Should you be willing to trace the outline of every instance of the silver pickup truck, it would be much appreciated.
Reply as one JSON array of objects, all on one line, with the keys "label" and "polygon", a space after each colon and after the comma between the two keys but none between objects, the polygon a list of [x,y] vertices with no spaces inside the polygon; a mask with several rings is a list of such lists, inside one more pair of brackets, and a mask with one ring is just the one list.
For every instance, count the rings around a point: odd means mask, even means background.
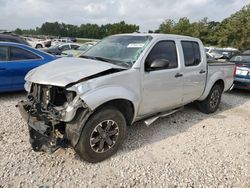
[{"label": "silver pickup truck", "polygon": [[52,62],[32,70],[27,74],[25,87],[28,93],[27,100],[19,102],[18,106],[23,118],[27,121],[29,129],[31,145],[35,151],[46,151],[51,152],[66,144],[74,148],[81,158],[89,162],[98,162],[107,158],[116,152],[121,145],[126,135],[126,127],[137,121],[144,120],[146,125],[153,123],[157,118],[169,115],[179,110],[185,105],[192,102],[196,102],[200,110],[205,113],[212,113],[216,111],[220,103],[222,93],[230,89],[234,79],[234,65],[229,63],[207,63],[206,55],[202,42],[198,39],[185,36],[157,34],[123,34],[107,37],[84,53],[80,58],[60,58]]}]

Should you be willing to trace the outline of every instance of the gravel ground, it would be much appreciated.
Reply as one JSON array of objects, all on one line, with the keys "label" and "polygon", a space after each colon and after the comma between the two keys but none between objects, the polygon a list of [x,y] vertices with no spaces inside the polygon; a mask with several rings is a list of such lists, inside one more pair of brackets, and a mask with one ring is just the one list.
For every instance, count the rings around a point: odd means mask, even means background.
[{"label": "gravel ground", "polygon": [[18,100],[24,98],[25,93],[7,94],[0,94],[0,187],[121,187],[233,187],[250,187],[250,92],[242,91],[235,91],[223,95],[222,102],[217,113],[210,115],[203,114],[197,111],[193,105],[189,105],[182,111],[168,117],[160,119],[149,127],[144,126],[142,121],[128,128],[128,135],[123,146],[116,155],[105,161],[97,164],[90,164],[80,160],[72,149],[61,149],[52,154],[42,153],[36,153],[31,150],[28,140],[28,134],[25,122],[21,118],[15,106]]}]

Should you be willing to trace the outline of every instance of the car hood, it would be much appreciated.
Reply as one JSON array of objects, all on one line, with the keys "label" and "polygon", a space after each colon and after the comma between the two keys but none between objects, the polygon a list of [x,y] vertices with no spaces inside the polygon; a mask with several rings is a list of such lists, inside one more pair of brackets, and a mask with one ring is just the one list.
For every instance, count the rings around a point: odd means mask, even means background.
[{"label": "car hood", "polygon": [[[100,61],[88,59],[79,58],[75,58],[63,57],[65,58],[60,58],[36,68],[32,70],[26,75],[25,80],[30,82],[39,84],[59,86],[63,87],[69,84],[78,82],[78,81],[88,77],[93,76],[99,73],[110,70],[126,70],[126,68],[125,68],[108,63]],[[110,72],[114,72],[116,71],[112,71]]]}]

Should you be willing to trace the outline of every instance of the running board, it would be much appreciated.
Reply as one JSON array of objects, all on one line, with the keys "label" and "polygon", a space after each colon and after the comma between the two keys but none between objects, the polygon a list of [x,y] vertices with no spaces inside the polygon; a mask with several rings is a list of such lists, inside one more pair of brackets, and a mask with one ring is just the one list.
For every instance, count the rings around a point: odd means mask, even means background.
[{"label": "running board", "polygon": [[159,118],[162,117],[168,116],[177,112],[183,109],[185,107],[180,107],[182,108],[178,108],[174,110],[163,113],[160,113],[145,120],[144,121],[145,125],[148,126],[149,126]]}]

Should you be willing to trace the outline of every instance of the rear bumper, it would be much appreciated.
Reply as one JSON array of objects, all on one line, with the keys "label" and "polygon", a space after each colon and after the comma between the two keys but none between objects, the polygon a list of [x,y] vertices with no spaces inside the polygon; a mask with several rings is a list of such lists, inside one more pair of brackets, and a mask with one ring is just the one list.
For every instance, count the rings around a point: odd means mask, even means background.
[{"label": "rear bumper", "polygon": [[236,78],[234,82],[234,88],[243,89],[245,89],[250,90],[250,79],[248,79]]}]

